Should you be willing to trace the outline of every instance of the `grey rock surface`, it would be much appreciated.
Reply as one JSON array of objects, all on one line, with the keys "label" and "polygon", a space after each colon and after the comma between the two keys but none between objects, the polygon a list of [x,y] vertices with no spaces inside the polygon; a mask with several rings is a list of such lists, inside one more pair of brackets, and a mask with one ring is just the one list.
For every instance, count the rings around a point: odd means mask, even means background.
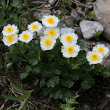
[{"label": "grey rock surface", "polygon": [[65,17],[63,16],[61,20],[61,22],[64,22],[64,20],[67,26],[68,24],[68,26],[72,24],[70,23],[72,23],[76,24],[77,22],[76,18],[72,16],[66,15]]},{"label": "grey rock surface", "polygon": [[66,27],[67,28],[63,28],[60,30],[60,34],[68,33],[69,32],[74,33],[76,31],[74,29]]},{"label": "grey rock surface", "polygon": [[94,21],[84,20],[80,22],[80,27],[84,38],[86,39],[90,39],[94,37],[93,33],[95,33],[95,29],[97,32],[98,30],[103,31],[103,26],[99,23]]},{"label": "grey rock surface", "polygon": [[49,0],[49,4],[53,5],[57,0]]},{"label": "grey rock surface", "polygon": [[94,19],[99,22],[103,25],[105,30],[104,30],[103,34],[105,38],[109,41],[110,41],[110,0],[96,0],[96,2],[94,2],[94,6],[92,7],[94,7],[94,11],[95,15]]},{"label": "grey rock surface", "polygon": [[42,17],[46,15],[50,15],[51,13],[52,12],[48,9],[46,9],[42,10],[40,13],[40,11],[36,11],[34,12],[34,16],[36,20],[41,21]]},{"label": "grey rock surface", "polygon": [[61,29],[63,28],[67,28],[66,27],[65,23],[63,23],[59,22],[57,27]]}]

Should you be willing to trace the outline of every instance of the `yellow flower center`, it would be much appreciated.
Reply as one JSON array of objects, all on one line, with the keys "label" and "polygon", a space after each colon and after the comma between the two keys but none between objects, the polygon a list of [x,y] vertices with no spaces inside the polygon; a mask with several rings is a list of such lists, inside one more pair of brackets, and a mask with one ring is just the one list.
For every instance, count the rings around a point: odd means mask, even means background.
[{"label": "yellow flower center", "polygon": [[47,46],[50,46],[52,42],[52,40],[48,38],[44,40],[44,44]]},{"label": "yellow flower center", "polygon": [[97,51],[103,53],[105,51],[104,47],[101,47],[97,48]]},{"label": "yellow flower center", "polygon": [[90,56],[90,57],[92,61],[97,61],[99,59],[99,55],[95,53]]},{"label": "yellow flower center", "polygon": [[8,27],[7,26],[6,32],[9,33],[13,32],[13,30],[14,30],[12,26]]},{"label": "yellow flower center", "polygon": [[49,24],[53,24],[55,22],[54,18],[49,18],[45,21]]},{"label": "yellow flower center", "polygon": [[73,46],[68,46],[66,50],[67,53],[72,54],[75,50]]},{"label": "yellow flower center", "polygon": [[7,41],[8,43],[12,43],[14,40],[14,36],[10,35],[11,36],[7,36]]},{"label": "yellow flower center", "polygon": [[31,28],[34,30],[38,29],[38,25],[37,24],[33,24],[32,23]]},{"label": "yellow flower center", "polygon": [[24,33],[22,36],[23,39],[26,40],[29,38],[29,34],[28,33]]},{"label": "yellow flower center", "polygon": [[65,38],[66,41],[69,42],[73,41],[73,37],[71,35],[67,35]]},{"label": "yellow flower center", "polygon": [[56,30],[49,30],[48,33],[48,35],[54,36],[56,32],[54,31]]}]

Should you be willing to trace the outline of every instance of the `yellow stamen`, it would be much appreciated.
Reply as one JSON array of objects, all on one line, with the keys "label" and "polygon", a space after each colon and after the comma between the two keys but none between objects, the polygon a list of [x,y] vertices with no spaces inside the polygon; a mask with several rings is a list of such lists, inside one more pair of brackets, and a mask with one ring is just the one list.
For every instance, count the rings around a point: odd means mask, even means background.
[{"label": "yellow stamen", "polygon": [[48,35],[54,36],[56,32],[54,31],[56,30],[49,30],[48,33]]},{"label": "yellow stamen", "polygon": [[66,50],[68,52],[66,53],[72,54],[75,50],[73,46],[68,46]]},{"label": "yellow stamen", "polygon": [[52,17],[49,18],[45,21],[49,24],[53,24],[55,22],[54,18],[50,18]]},{"label": "yellow stamen", "polygon": [[28,33],[24,33],[22,36],[23,39],[26,40],[29,38],[29,34]]},{"label": "yellow stamen", "polygon": [[71,35],[67,35],[65,38],[66,41],[69,42],[73,41],[73,37]]},{"label": "yellow stamen", "polygon": [[105,51],[104,47],[99,47],[98,46],[97,51],[103,53]]},{"label": "yellow stamen", "polygon": [[7,41],[8,43],[12,43],[14,40],[14,36],[10,35],[11,36],[7,36]]},{"label": "yellow stamen", "polygon": [[12,26],[8,27],[7,26],[6,32],[9,33],[13,32],[13,30],[14,30]]},{"label": "yellow stamen", "polygon": [[32,23],[31,28],[34,30],[38,29],[38,25],[37,24],[33,24]]},{"label": "yellow stamen", "polygon": [[44,40],[44,44],[47,46],[50,46],[52,42],[52,40],[48,38]]},{"label": "yellow stamen", "polygon": [[99,59],[99,55],[95,53],[90,56],[90,57],[92,61],[97,61]]}]

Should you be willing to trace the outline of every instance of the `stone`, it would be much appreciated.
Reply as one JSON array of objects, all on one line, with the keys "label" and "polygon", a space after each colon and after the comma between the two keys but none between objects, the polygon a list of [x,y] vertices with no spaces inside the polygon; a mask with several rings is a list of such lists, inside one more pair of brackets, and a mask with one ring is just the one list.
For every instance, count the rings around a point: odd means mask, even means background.
[{"label": "stone", "polygon": [[104,30],[102,25],[99,23],[94,21],[84,20],[80,22],[80,27],[84,38],[86,39],[90,39],[94,37],[93,33],[95,33],[95,29],[97,32],[98,30],[103,31]]},{"label": "stone", "polygon": [[72,9],[71,12],[71,16],[75,17],[78,21],[79,20],[79,16],[76,10],[74,9]]},{"label": "stone", "polygon": [[61,22],[65,21],[66,25],[70,26],[72,22],[73,23],[75,23],[73,24],[77,23],[77,22],[76,18],[72,16],[66,15],[65,17],[63,16],[61,20]]},{"label": "stone", "polygon": [[93,3],[93,8],[95,16],[94,19],[103,25],[104,29],[104,30],[103,34],[105,38],[109,41],[110,41],[110,0],[95,0],[97,1]]},{"label": "stone", "polygon": [[54,5],[54,3],[58,0],[49,0],[49,4]]},{"label": "stone", "polygon": [[76,31],[74,29],[66,27],[67,28],[61,28],[60,33],[61,34],[68,33],[69,32],[74,33]]},{"label": "stone", "polygon": [[41,21],[42,17],[46,15],[50,15],[51,13],[52,12],[48,9],[44,9],[40,12],[41,11],[36,11],[34,12],[34,16],[36,20]]},{"label": "stone", "polygon": [[57,28],[63,29],[61,28],[66,28],[66,27],[65,23],[63,23],[59,22]]},{"label": "stone", "polygon": [[79,36],[77,37],[82,38],[83,34],[82,36],[81,28],[79,27],[74,27],[75,33]]}]

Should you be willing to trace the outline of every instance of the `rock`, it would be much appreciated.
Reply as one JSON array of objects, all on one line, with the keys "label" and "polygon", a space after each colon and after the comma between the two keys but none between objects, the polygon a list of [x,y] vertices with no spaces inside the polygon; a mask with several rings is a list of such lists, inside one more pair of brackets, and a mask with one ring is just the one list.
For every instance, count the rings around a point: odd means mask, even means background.
[{"label": "rock", "polygon": [[97,32],[98,30],[103,31],[103,26],[99,23],[94,21],[84,20],[81,22],[80,21],[80,25],[83,36],[85,39],[90,39],[94,37],[93,33],[95,33],[95,29]]},{"label": "rock", "polygon": [[74,9],[72,9],[71,12],[71,16],[75,17],[78,21],[79,19],[79,17],[77,11]]},{"label": "rock", "polygon": [[67,28],[66,27],[65,23],[60,23],[62,22],[58,23],[58,26],[57,27],[61,29],[63,28]]},{"label": "rock", "polygon": [[41,21],[42,17],[46,15],[50,15],[51,13],[51,11],[46,9],[42,10],[40,13],[40,11],[36,11],[34,12],[34,16],[36,20]]},{"label": "rock", "polygon": [[76,31],[74,29],[66,27],[67,28],[61,28],[60,33],[61,34],[62,34],[70,32],[74,33]]},{"label": "rock", "polygon": [[96,0],[96,2],[95,2],[93,7],[94,9],[95,16],[94,19],[99,22],[103,25],[105,29],[103,33],[104,37],[109,41],[110,41],[110,0]]},{"label": "rock", "polygon": [[58,0],[49,0],[49,4],[54,5],[54,3]]},{"label": "rock", "polygon": [[52,13],[56,15],[57,15],[61,14],[61,10],[58,10],[52,9]]},{"label": "rock", "polygon": [[72,22],[73,23],[76,24],[77,22],[76,18],[72,16],[66,15],[65,17],[63,16],[61,20],[62,22],[65,21],[66,25],[70,26]]},{"label": "rock", "polygon": [[79,36],[77,37],[82,38],[83,34],[82,36],[81,28],[79,27],[74,27],[75,33]]}]

